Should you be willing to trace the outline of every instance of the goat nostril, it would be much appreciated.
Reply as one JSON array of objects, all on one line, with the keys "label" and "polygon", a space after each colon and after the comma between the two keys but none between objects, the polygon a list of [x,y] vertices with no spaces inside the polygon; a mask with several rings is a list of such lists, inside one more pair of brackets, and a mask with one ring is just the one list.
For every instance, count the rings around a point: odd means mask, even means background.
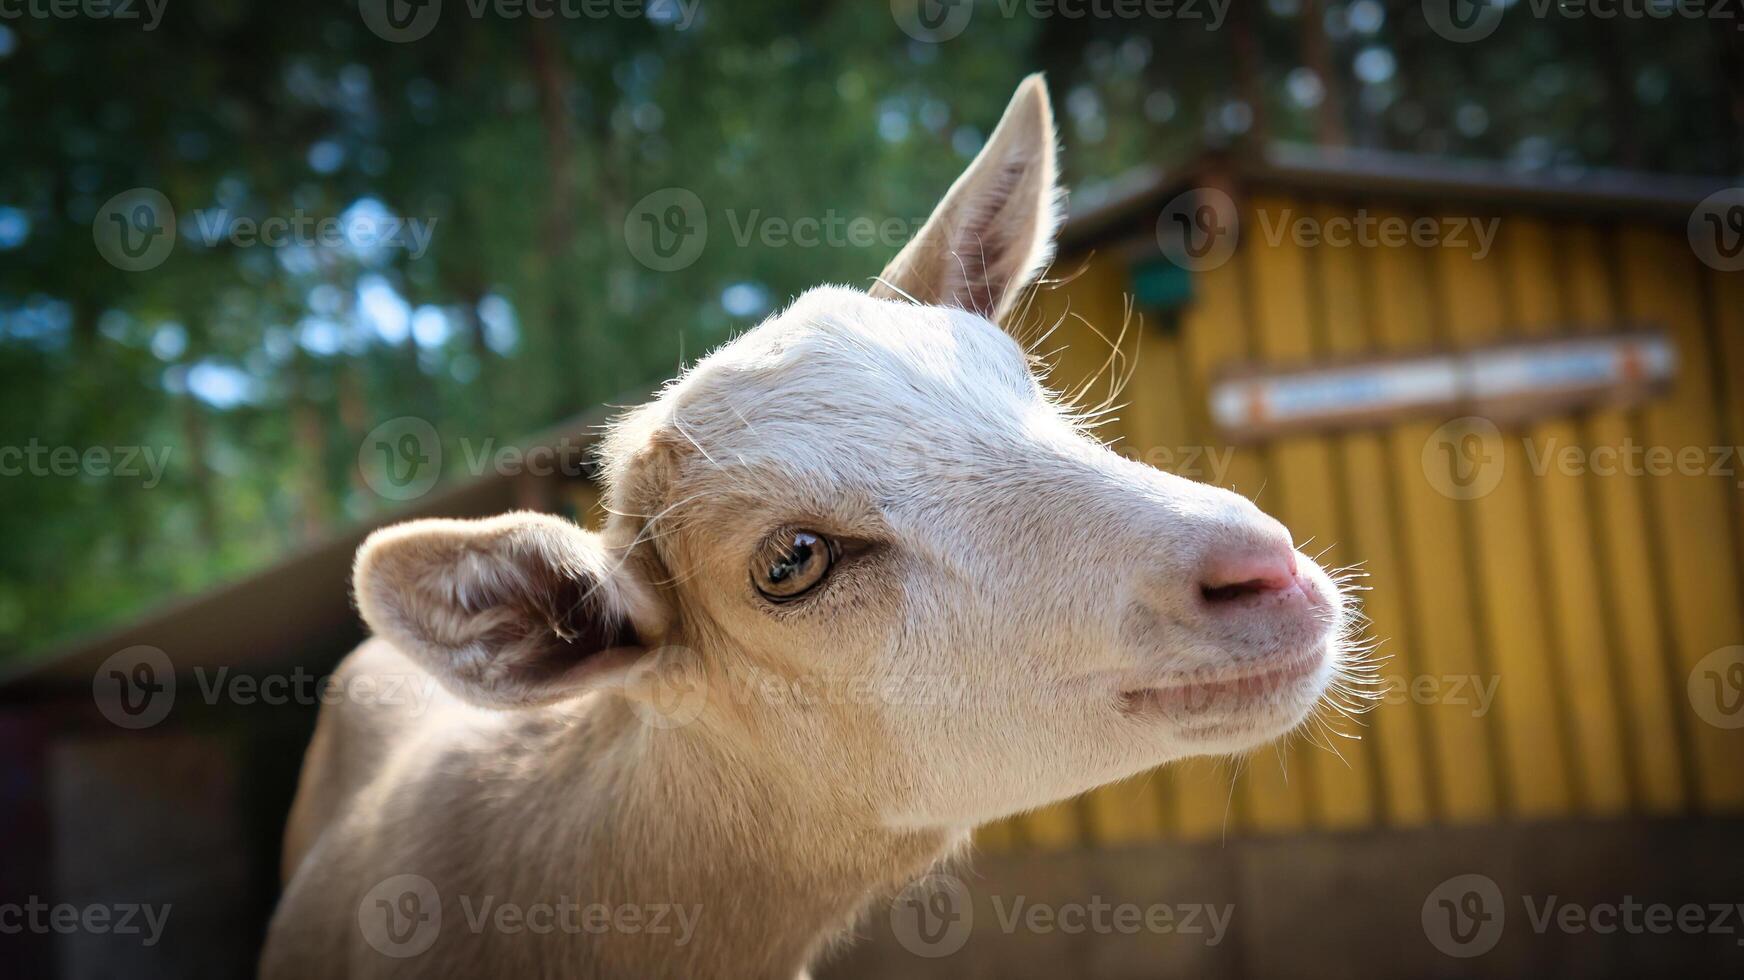
[{"label": "goat nostril", "polygon": [[1255,579],[1222,586],[1202,586],[1201,593],[1208,602],[1218,603],[1232,601],[1248,596],[1281,590],[1286,587],[1273,580],[1265,579]]},{"label": "goat nostril", "polygon": [[1291,551],[1281,555],[1226,556],[1212,563],[1201,580],[1200,591],[1203,598],[1212,605],[1228,604],[1249,598],[1284,592],[1298,587],[1295,554]]}]

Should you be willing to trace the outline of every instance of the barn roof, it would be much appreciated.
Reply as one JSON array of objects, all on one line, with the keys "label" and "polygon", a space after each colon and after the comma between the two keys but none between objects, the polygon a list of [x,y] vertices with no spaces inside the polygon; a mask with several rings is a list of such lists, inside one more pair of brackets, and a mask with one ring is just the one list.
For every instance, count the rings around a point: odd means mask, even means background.
[{"label": "barn roof", "polygon": [[1276,143],[1257,153],[1207,152],[1174,169],[1143,167],[1106,182],[1077,190],[1070,219],[1062,235],[1062,248],[1083,248],[1126,233],[1154,219],[1156,212],[1175,196],[1196,186],[1287,191],[1329,198],[1385,202],[1402,208],[1458,206],[1645,219],[1683,223],[1700,201],[1717,190],[1738,184],[1738,178],[1683,176],[1589,167],[1564,167],[1530,171],[1505,161],[1441,158],[1381,151]]},{"label": "barn roof", "polygon": [[[376,515],[323,542],[298,551],[274,565],[200,593],[170,602],[136,619],[74,641],[53,652],[0,671],[0,701],[23,700],[88,686],[97,668],[113,653],[139,644],[166,650],[178,672],[226,667],[265,672],[326,661],[360,640],[362,629],[349,598],[351,561],[362,540],[379,526],[422,517],[478,517],[547,504],[551,495],[535,485],[551,480],[524,474],[493,473],[442,487],[414,503]],[[568,453],[591,446],[612,410],[602,407],[559,424],[519,444],[524,449],[546,446]]]}]

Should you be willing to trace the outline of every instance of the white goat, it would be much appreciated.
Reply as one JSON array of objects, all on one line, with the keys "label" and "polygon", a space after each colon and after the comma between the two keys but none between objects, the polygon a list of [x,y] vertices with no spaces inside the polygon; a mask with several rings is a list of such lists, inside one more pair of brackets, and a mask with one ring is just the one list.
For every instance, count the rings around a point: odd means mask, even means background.
[{"label": "white goat", "polygon": [[1346,605],[1326,572],[1294,550],[1286,529],[1237,494],[1150,469],[1103,447],[1039,380],[1024,349],[999,327],[1048,262],[1060,216],[1052,116],[1043,81],[1026,79],[985,148],[870,292],[822,286],[711,355],[613,426],[603,445],[609,519],[599,535],[540,514],[407,523],[372,535],[355,562],[356,602],[375,636],[344,661],[342,679],[434,675],[443,691],[421,711],[348,701],[323,710],[286,836],[286,888],[263,953],[264,976],[763,977],[793,980],[878,897],[891,895],[963,846],[973,827],[1187,756],[1243,751],[1291,730],[1313,709],[1340,668]]}]

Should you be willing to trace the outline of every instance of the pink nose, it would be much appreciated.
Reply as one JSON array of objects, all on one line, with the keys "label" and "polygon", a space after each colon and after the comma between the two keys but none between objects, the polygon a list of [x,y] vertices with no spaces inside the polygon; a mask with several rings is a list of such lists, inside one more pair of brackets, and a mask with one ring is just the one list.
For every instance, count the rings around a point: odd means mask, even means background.
[{"label": "pink nose", "polygon": [[1232,551],[1214,554],[1207,562],[1200,576],[1200,593],[1211,610],[1242,608],[1262,602],[1293,601],[1307,602],[1307,597],[1298,576],[1295,551],[1286,548],[1278,549]]}]

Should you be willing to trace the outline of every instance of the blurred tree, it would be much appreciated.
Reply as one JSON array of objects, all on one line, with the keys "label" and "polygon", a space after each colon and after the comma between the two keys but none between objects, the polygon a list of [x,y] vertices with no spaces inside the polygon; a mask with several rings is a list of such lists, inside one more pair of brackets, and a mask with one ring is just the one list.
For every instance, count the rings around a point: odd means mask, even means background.
[{"label": "blurred tree", "polygon": [[[904,34],[885,3],[669,0],[619,6],[635,16],[527,16],[530,6],[451,0],[428,36],[396,44],[374,33],[354,3],[272,4],[203,0],[166,7],[161,23],[26,17],[0,21],[0,435],[17,475],[0,475],[0,656],[44,647],[267,562],[346,523],[393,506],[360,480],[356,457],[368,431],[408,414],[435,426],[449,475],[464,475],[485,439],[505,440],[645,386],[818,281],[863,283],[899,245],[982,141],[1018,77],[1036,66],[1052,71],[1072,182],[1086,189],[1135,165],[1174,165],[1205,144],[1283,138],[1513,160],[1525,167],[1609,164],[1688,172],[1736,172],[1740,165],[1740,44],[1729,26],[1676,17],[1646,22],[1556,21],[1510,14],[1484,44],[1452,44],[1429,31],[1415,2],[1272,0],[1212,20],[1038,17],[1028,0],[984,0],[962,35],[934,44]],[[128,273],[103,260],[92,237],[106,200],[136,186],[161,191],[179,219],[173,250],[160,266]],[[637,260],[624,231],[640,200],[673,186],[694,192],[707,219],[707,244],[688,267],[666,273]],[[46,461],[56,447],[168,453],[161,477],[109,475],[89,460],[61,476]],[[318,238],[322,220],[357,233],[403,219],[427,238],[396,246]],[[241,230],[272,218],[300,222],[297,240],[263,244]],[[801,218],[818,221],[824,242],[806,246],[778,233]],[[845,238],[842,222],[861,216],[881,222],[874,242]]]}]

